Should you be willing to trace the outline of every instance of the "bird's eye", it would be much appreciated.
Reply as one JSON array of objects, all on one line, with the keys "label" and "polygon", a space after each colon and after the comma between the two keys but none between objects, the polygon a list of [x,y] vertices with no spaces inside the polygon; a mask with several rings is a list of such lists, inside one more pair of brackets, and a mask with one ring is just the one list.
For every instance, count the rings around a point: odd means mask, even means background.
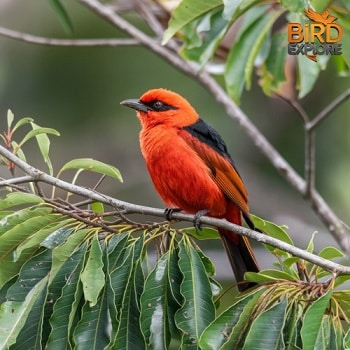
[{"label": "bird's eye", "polygon": [[162,109],[163,105],[164,105],[161,101],[157,100],[155,101],[154,101],[152,105],[153,105],[153,108],[158,110]]}]

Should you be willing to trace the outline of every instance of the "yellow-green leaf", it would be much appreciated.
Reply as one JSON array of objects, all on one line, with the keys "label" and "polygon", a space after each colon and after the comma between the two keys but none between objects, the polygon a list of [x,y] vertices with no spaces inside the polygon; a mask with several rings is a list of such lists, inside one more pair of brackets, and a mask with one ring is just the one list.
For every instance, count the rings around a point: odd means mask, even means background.
[{"label": "yellow-green leaf", "polygon": [[86,300],[90,302],[90,306],[96,305],[98,297],[105,284],[105,275],[103,271],[103,267],[102,252],[100,244],[97,235],[95,235],[92,240],[91,248],[90,251],[85,268],[81,275],[81,280],[83,284],[83,289]]},{"label": "yellow-green leaf", "polygon": [[109,165],[91,158],[81,158],[79,159],[75,159],[68,162],[63,166],[59,173],[70,169],[74,169],[85,170],[99,173],[105,175],[109,176],[116,179],[121,182],[123,182],[122,177],[118,169],[111,165]]}]

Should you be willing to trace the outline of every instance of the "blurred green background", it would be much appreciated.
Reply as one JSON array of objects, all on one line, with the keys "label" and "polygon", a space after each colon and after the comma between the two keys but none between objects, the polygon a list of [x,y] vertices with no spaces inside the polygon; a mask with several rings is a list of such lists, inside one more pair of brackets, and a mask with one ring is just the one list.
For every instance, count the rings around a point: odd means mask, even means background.
[{"label": "blurred green background", "polygon": [[[187,97],[202,117],[217,129],[224,138],[246,184],[250,195],[251,212],[273,222],[287,225],[295,243],[301,247],[305,247],[313,232],[319,231],[316,241],[316,249],[335,243],[309,206],[279,175],[235,123],[226,116],[224,111],[206,91],[196,82],[175,69],[166,62],[142,47],[86,48],[39,46],[0,37],[0,130],[6,129],[6,116],[8,108],[12,110],[16,118],[33,117],[38,125],[56,128],[61,134],[60,138],[52,136],[51,157],[57,172],[63,164],[74,158],[90,157],[115,165],[121,172],[124,178],[123,184],[108,180],[100,187],[101,191],[120,199],[140,204],[162,207],[162,203],[155,192],[148,176],[138,145],[139,123],[133,111],[119,105],[120,101],[127,98],[137,98],[147,89],[161,87],[172,89]],[[317,133],[317,188],[334,210],[346,223],[350,222],[350,187],[349,183],[350,165],[350,101],[346,102],[319,126]],[[251,91],[245,92],[241,107],[269,140],[299,172],[303,173],[304,151],[304,137],[300,117],[283,101],[262,95],[256,79]],[[36,0],[1,0],[0,5],[0,26],[41,36],[56,38],[73,38],[70,34],[65,33],[48,2]],[[331,63],[328,70],[322,73],[313,92],[300,102],[310,115],[314,116],[341,93],[350,86],[350,77],[338,78]],[[121,37],[123,34],[75,2],[68,0],[64,2],[73,22],[75,38],[94,38]],[[39,159],[35,145],[33,141],[25,149],[28,161],[45,170],[45,166]],[[79,183],[91,187],[97,179],[87,176]],[[266,268],[271,264],[259,249],[261,265]],[[8,176],[7,169],[1,168],[0,176]]]}]

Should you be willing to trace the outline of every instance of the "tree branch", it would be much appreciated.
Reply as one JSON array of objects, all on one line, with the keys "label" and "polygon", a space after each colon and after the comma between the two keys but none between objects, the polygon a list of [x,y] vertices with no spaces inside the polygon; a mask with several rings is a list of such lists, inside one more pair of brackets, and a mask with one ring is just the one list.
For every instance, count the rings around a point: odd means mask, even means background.
[{"label": "tree branch", "polygon": [[[42,182],[56,187],[69,192],[89,199],[93,201],[97,201],[110,206],[119,211],[122,210],[124,214],[134,213],[159,217],[164,217],[164,209],[154,208],[134,204],[119,200],[93,190],[75,185],[56,178],[26,163],[2,146],[0,146],[0,154],[12,162],[28,176],[19,178],[21,182],[25,179],[29,182]],[[224,229],[229,230],[240,235],[246,236],[259,242],[270,245],[315,264],[330,272],[337,274],[350,274],[350,268],[325,259],[262,233],[251,230],[231,223],[225,220],[204,216],[199,219],[201,224]],[[173,219],[194,223],[196,216],[179,212],[172,214]],[[8,186],[9,180],[0,181],[0,187]]]},{"label": "tree branch", "polygon": [[325,108],[312,120],[306,125],[306,129],[310,131],[312,130],[322,122],[327,116],[348,99],[350,98],[350,88],[347,90],[339,96],[331,103]]},{"label": "tree branch", "polygon": [[4,27],[0,27],[0,35],[13,39],[29,43],[50,46],[57,46],[80,47],[87,47],[91,46],[95,47],[102,46],[127,46],[140,44],[138,40],[133,38],[119,39],[121,38],[89,39],[63,39],[49,38],[32,35],[25,33],[12,30]]},{"label": "tree branch", "polygon": [[113,9],[96,0],[77,0],[81,3],[112,24],[140,42],[140,43],[166,60],[181,71],[186,74],[193,77],[202,84],[225,109],[229,117],[236,121],[245,132],[251,139],[253,143],[258,148],[285,179],[305,198],[309,201],[312,207],[344,251],[350,255],[350,246],[349,229],[336,215],[324,200],[320,194],[314,189],[308,191],[308,186],[306,182],[284,158],[279,153],[261,133],[249,119],[245,113],[240,109],[226,93],[220,85],[204,70],[199,70],[198,65],[192,63],[184,60],[176,53],[161,45],[160,42],[148,36],[113,11]]},{"label": "tree branch", "polygon": [[[344,251],[349,254],[350,248],[349,227],[340,220],[317,191],[312,187],[312,170],[306,170],[309,174],[309,180],[305,181],[268,141],[248,118],[246,114],[235,104],[222,88],[205,69],[200,70],[198,65],[184,60],[173,50],[174,46],[170,49],[161,45],[160,41],[148,36],[117,14],[114,9],[96,0],[77,0],[82,4],[113,25],[128,34],[133,39],[105,39],[73,40],[51,39],[38,37],[1,28],[0,34],[19,40],[42,45],[77,46],[108,46],[141,44],[157,54],[182,72],[194,78],[199,82],[211,93],[218,103],[224,106],[229,117],[236,121],[244,131],[251,139],[253,143],[263,154],[294,189],[304,197],[309,203]],[[311,130],[317,125],[333,110],[350,96],[350,90],[348,90],[311,122],[307,123],[307,127]],[[155,30],[159,32],[159,25]]]}]

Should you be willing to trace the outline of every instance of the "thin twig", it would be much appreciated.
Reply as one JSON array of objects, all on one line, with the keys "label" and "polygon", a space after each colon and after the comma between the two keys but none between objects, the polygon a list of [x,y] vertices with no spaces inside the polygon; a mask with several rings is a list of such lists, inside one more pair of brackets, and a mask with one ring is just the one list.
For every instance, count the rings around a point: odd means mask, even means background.
[{"label": "thin twig", "polygon": [[97,189],[102,183],[107,176],[104,174],[103,174],[93,188],[93,190],[97,190]]},{"label": "thin twig", "polygon": [[163,27],[154,14],[152,10],[152,6],[149,5],[151,4],[147,4],[142,0],[135,0],[136,9],[140,11],[142,16],[146,21],[156,35],[160,38],[161,38],[164,32],[164,28]]},{"label": "thin twig", "polygon": [[133,38],[121,38],[83,39],[62,39],[42,37],[29,34],[12,30],[4,27],[0,27],[0,35],[13,39],[18,40],[29,43],[50,46],[54,46],[81,47],[89,47],[108,46],[112,47],[117,46],[126,46],[135,45],[139,44],[138,40]]},{"label": "thin twig", "polygon": [[[143,17],[154,32],[159,39],[161,40],[162,37],[165,29],[161,23],[154,14],[154,12],[151,5],[150,7],[148,3],[147,5],[144,0],[135,0],[136,8],[137,9],[141,12],[141,16]],[[167,47],[172,49],[172,50],[176,51],[179,49],[179,45],[177,44],[175,40],[170,40],[167,45]],[[154,2],[153,4],[158,6],[158,9],[163,12],[165,11],[163,9],[158,3]]]},{"label": "thin twig", "polygon": [[26,176],[19,177],[8,179],[1,179],[0,182],[0,187],[11,186],[11,185],[27,183],[33,180],[31,176],[26,175]]},{"label": "thin twig", "polygon": [[311,192],[315,190],[315,166],[316,168],[315,159],[316,161],[315,152],[316,151],[315,144],[315,135],[313,131],[314,130],[309,130],[309,131],[305,129],[304,131],[305,135],[305,169],[304,167],[305,175],[306,187],[304,196],[307,197],[309,196]]},{"label": "thin twig", "polygon": [[307,130],[312,130],[317,126],[332,112],[343,103],[348,99],[350,98],[350,88],[347,90],[339,96],[325,108],[311,121],[306,125]]},{"label": "thin twig", "polygon": [[[19,168],[32,178],[32,181],[45,183],[75,194],[88,198],[95,201],[98,201],[129,213],[135,213],[160,217],[164,217],[164,210],[162,209],[143,206],[121,201],[111,197],[86,188],[71,184],[56,178],[44,172],[37,169],[23,161],[14,155],[4,147],[0,145],[0,154],[14,163]],[[296,247],[262,233],[251,230],[231,223],[225,220],[202,216],[200,219],[201,224],[225,229],[250,238],[263,243],[268,244],[315,264],[323,268],[328,271],[338,274],[350,274],[350,268],[322,258]],[[186,214],[179,212],[173,213],[173,219],[194,223],[195,215]],[[80,216],[79,220],[83,219]],[[90,221],[85,223],[90,224]],[[62,208],[62,211],[66,210]]]},{"label": "thin twig", "polygon": [[276,95],[286,102],[295,109],[298,114],[301,118],[303,122],[304,134],[305,139],[304,154],[304,176],[306,184],[305,189],[304,196],[307,197],[310,195],[311,191],[315,189],[315,141],[314,143],[315,138],[312,130],[308,130],[307,126],[310,120],[310,118],[306,111],[303,108],[297,100],[291,99],[279,94]]},{"label": "thin twig", "polygon": [[[229,117],[238,123],[256,146],[287,181],[290,184],[304,197],[307,190],[307,185],[305,181],[295,170],[279,153],[269,142],[249,119],[245,113],[240,109],[226,93],[220,85],[204,70],[199,70],[199,66],[191,62],[185,61],[176,53],[161,45],[160,42],[148,36],[116,13],[111,8],[96,0],[77,0],[82,4],[89,8],[98,15],[140,42],[140,43],[166,60],[181,71],[188,75],[193,77],[199,82],[211,93],[218,103],[224,107]],[[339,244],[346,253],[350,255],[350,246],[349,231],[347,227],[335,214],[319,193],[315,190],[311,190],[307,198],[314,210]]]},{"label": "thin twig", "polygon": [[306,124],[308,123],[310,119],[309,116],[302,106],[295,99],[291,99],[281,94],[276,93],[277,96],[281,99],[288,103],[289,105],[295,109],[301,118],[304,124]]},{"label": "thin twig", "polygon": [[[350,253],[350,249],[349,228],[339,219],[317,191],[308,186],[304,180],[278,152],[268,141],[248,118],[246,114],[236,105],[217,82],[204,69],[200,70],[198,65],[184,60],[176,53],[166,47],[161,45],[160,41],[150,37],[125,20],[116,13],[113,8],[95,0],[77,0],[82,4],[86,6],[110,23],[128,34],[132,37],[130,44],[137,42],[143,45],[163,58],[180,70],[186,74],[193,77],[199,82],[211,93],[218,103],[225,107],[228,116],[238,123],[256,146],[294,189],[305,197],[305,193],[310,192],[307,198],[314,210],[345,252]],[[52,39],[40,38],[22,33],[13,36],[10,30],[6,30],[2,34],[12,37],[16,39],[37,44],[49,45]],[[113,40],[124,40],[120,44],[127,43],[126,39],[96,39],[95,45],[93,40],[82,41],[78,40],[78,47],[80,44],[91,46],[108,45],[112,45]],[[307,125],[311,129],[322,120],[330,112],[326,111],[315,119]],[[329,109],[335,108],[344,100],[349,97],[350,91],[348,91],[339,103],[337,100]],[[53,45],[64,45],[64,41],[53,39]],[[77,40],[70,40],[65,43],[69,46],[74,46]],[[103,44],[101,40],[107,40]],[[117,41],[113,43],[117,46]]]},{"label": "thin twig", "polygon": [[62,214],[73,218],[89,227],[90,226],[100,228],[107,232],[114,233],[115,233],[119,232],[108,225],[107,225],[101,220],[95,221],[88,219],[81,215],[79,215],[80,212],[83,213],[85,212],[82,210],[78,212],[70,210],[68,210],[58,205],[59,204],[55,201],[47,198],[43,198],[45,202],[46,202],[54,206],[54,210]]}]

